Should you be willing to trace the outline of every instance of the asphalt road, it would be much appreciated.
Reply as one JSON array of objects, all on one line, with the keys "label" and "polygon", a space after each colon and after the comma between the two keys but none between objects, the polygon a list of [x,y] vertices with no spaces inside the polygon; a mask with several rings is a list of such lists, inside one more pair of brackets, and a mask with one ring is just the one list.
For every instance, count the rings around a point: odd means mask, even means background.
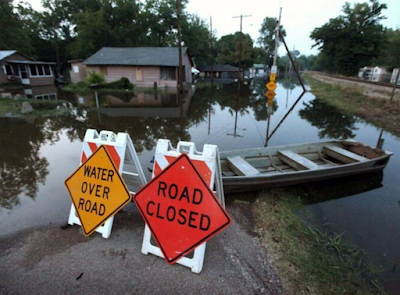
[{"label": "asphalt road", "polygon": [[268,261],[268,255],[262,247],[258,238],[252,231],[251,216],[248,204],[237,203],[227,206],[234,223],[226,230],[208,242],[203,270],[200,274],[193,274],[189,268],[178,265],[169,265],[161,258],[151,255],[142,255],[141,249],[144,227],[142,219],[136,209],[131,212],[121,212],[116,215],[110,239],[104,239],[96,233],[87,238],[82,235],[80,227],[72,226],[62,229],[62,224],[50,224],[45,227],[22,231],[0,238],[0,294],[69,294],[73,293],[90,294],[237,294],[281,294],[285,293],[278,277]]}]

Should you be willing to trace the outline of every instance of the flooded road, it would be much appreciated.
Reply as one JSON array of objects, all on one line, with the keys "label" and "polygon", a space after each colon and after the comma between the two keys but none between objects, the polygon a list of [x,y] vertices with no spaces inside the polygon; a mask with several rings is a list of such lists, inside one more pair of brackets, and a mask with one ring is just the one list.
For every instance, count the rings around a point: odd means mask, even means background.
[{"label": "flooded road", "polygon": [[[100,110],[86,108],[95,105],[93,95],[81,96],[70,96],[70,100],[76,107],[71,114],[54,117],[26,119],[0,118],[0,237],[23,230],[28,230],[51,224],[66,224],[71,203],[63,181],[77,168],[85,131],[89,128],[129,133],[134,143],[147,179],[150,178],[155,145],[159,138],[170,139],[174,146],[180,140],[193,141],[200,151],[205,143],[216,144],[222,152],[226,150],[279,145],[318,141],[341,138],[352,139],[374,146],[383,141],[383,149],[395,152],[383,174],[366,175],[311,184],[307,184],[306,188],[310,195],[310,204],[305,209],[314,214],[317,225],[338,233],[345,232],[344,236],[366,251],[377,265],[381,265],[385,271],[382,275],[392,280],[385,285],[388,290],[400,290],[400,269],[396,268],[400,260],[400,230],[400,175],[397,170],[400,164],[399,138],[355,117],[343,114],[314,97],[312,93],[306,93],[282,123],[275,129],[303,91],[300,87],[286,80],[278,84],[277,93],[268,131],[266,101],[263,92],[265,81],[258,81],[250,85],[242,85],[241,96],[237,95],[238,84],[217,85],[212,89],[206,85],[198,85],[194,95],[186,95],[181,106],[174,93],[142,94],[133,97],[122,94],[100,94]],[[267,133],[274,135],[267,141]]]}]

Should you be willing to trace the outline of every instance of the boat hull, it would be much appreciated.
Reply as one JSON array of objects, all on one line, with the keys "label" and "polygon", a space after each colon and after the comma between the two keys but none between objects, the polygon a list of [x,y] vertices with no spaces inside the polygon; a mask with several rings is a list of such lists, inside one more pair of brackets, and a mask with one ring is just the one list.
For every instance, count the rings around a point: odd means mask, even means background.
[{"label": "boat hull", "polygon": [[[252,176],[223,176],[222,178],[225,192],[241,192],[252,191],[270,187],[278,187],[287,186],[304,183],[312,182],[334,178],[346,177],[371,172],[382,171],[386,166],[392,153],[386,151],[384,155],[367,161],[348,164],[340,166],[314,170],[310,170],[296,171],[270,175],[261,174]],[[225,153],[221,153],[223,159]],[[234,151],[230,151],[229,154],[231,155]],[[279,147],[275,147],[274,150],[279,149]]]}]

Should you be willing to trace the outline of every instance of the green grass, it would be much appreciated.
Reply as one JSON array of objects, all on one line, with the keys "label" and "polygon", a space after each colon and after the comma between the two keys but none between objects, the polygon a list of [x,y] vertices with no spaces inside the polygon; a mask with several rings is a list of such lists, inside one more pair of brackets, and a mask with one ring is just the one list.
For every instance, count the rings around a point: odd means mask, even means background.
[{"label": "green grass", "polygon": [[301,192],[294,189],[273,189],[266,192],[262,192],[252,208],[256,218],[256,231],[261,237],[262,242],[265,247],[286,287],[294,294],[373,294],[380,291],[375,278],[376,272],[368,262],[364,251],[343,240],[343,233],[336,233],[330,234],[305,223],[296,213],[304,207],[300,196]]}]

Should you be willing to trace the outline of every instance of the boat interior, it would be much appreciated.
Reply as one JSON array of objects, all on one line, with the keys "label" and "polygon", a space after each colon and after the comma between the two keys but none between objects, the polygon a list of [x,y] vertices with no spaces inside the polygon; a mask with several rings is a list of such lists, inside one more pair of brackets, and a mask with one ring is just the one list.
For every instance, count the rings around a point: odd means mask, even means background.
[{"label": "boat interior", "polygon": [[264,148],[260,148],[236,151],[221,152],[221,164],[223,176],[241,176],[272,175],[290,172],[323,169],[340,166],[353,163],[365,162],[385,155],[384,151],[352,141],[331,142]]}]

